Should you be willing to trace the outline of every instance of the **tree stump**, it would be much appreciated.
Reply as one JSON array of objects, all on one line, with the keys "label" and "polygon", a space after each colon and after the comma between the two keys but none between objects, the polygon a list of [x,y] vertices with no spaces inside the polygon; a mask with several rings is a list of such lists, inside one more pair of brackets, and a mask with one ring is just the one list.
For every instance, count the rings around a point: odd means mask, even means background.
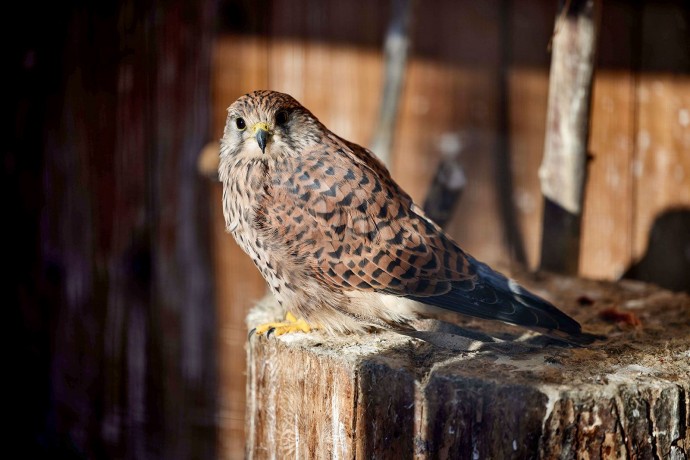
[{"label": "tree stump", "polygon": [[[607,335],[607,339],[585,348],[566,348],[550,345],[540,348],[499,351],[455,352],[387,331],[363,336],[328,336],[322,332],[288,334],[280,337],[253,337],[248,343],[247,458],[496,458],[632,458],[687,459],[690,453],[690,297],[637,282],[608,283],[545,275],[517,279],[579,320],[588,332]],[[273,299],[264,299],[250,314],[248,321],[251,326],[278,316]],[[517,328],[467,319],[463,326],[502,333]]]}]

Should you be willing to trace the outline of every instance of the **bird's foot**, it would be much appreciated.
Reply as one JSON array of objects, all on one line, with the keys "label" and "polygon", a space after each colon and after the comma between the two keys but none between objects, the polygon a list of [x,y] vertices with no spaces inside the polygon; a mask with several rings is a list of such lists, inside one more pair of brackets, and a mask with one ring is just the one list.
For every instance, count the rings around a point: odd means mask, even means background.
[{"label": "bird's foot", "polygon": [[277,336],[292,332],[303,332],[307,333],[318,328],[309,324],[303,318],[297,319],[292,313],[287,312],[285,320],[281,322],[273,322],[260,325],[250,331],[249,335],[250,339],[253,334],[261,335],[265,334],[269,337],[272,333]]}]

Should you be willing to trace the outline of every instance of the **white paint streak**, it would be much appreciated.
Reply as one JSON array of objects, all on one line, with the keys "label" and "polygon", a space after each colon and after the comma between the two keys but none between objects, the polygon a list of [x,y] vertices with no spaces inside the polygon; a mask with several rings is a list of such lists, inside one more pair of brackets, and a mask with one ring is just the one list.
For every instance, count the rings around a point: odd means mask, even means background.
[{"label": "white paint streak", "polygon": [[340,416],[339,407],[336,400],[336,395],[338,394],[338,390],[337,386],[334,381],[331,398],[331,416],[332,458],[335,460],[339,460],[339,448],[341,441],[339,438],[339,431],[337,427]]},{"label": "white paint streak", "polygon": [[515,368],[514,371],[532,371],[541,367],[544,366],[545,360],[545,354],[536,354],[527,359],[523,359],[517,360],[511,359],[510,356],[503,355],[498,357],[493,364],[500,365],[507,365]]},{"label": "white paint streak", "polygon": [[636,377],[648,376],[653,376],[658,372],[651,367],[634,364],[618,368],[614,373],[607,374],[606,377],[609,382],[618,383],[627,383]]},{"label": "white paint streak", "polygon": [[331,458],[335,460],[348,457],[347,438],[344,424],[341,419],[339,403],[337,395],[339,394],[339,390],[334,381],[331,399],[331,424],[332,454]]},{"label": "white paint streak", "polygon": [[542,385],[539,389],[547,398],[545,406],[545,412],[544,417],[542,421],[542,433],[546,432],[545,431],[546,424],[554,409],[555,403],[561,399],[560,393],[561,393],[559,389],[551,386],[546,385]]}]

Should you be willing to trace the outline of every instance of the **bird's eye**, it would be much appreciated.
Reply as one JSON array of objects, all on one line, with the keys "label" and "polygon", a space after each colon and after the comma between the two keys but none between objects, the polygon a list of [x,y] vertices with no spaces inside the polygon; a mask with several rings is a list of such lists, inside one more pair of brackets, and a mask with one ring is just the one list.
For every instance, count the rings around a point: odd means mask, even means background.
[{"label": "bird's eye", "polygon": [[276,114],[275,121],[276,125],[280,126],[286,124],[288,121],[288,115],[287,111],[283,110],[281,110]]},{"label": "bird's eye", "polygon": [[246,124],[243,118],[239,117],[237,117],[235,122],[237,127],[239,130],[243,130],[246,128]]}]

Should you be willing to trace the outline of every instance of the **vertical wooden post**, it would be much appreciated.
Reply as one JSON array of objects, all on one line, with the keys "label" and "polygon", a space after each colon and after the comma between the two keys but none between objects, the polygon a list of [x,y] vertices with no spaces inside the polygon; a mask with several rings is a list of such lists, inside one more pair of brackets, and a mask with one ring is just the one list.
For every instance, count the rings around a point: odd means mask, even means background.
[{"label": "vertical wooden post", "polygon": [[392,17],[389,26],[384,47],[385,61],[385,68],[384,85],[378,123],[372,143],[372,150],[386,165],[390,165],[390,154],[398,113],[398,108],[402,90],[409,46],[409,32],[414,0],[393,0],[392,5]]},{"label": "vertical wooden post", "polygon": [[590,105],[595,56],[598,16],[601,9],[601,0],[568,0],[561,3],[561,9],[556,21],[554,32],[544,156],[539,173],[544,201],[543,227],[540,269],[575,275],[578,271],[582,209],[586,176]]},{"label": "vertical wooden post", "polygon": [[513,158],[511,154],[509,113],[510,109],[510,102],[509,73],[513,58],[512,27],[511,21],[513,16],[511,0],[500,1],[499,44],[500,49],[497,76],[497,90],[498,94],[497,115],[497,137],[494,152],[494,167],[500,220],[503,230],[504,238],[511,255],[511,259],[523,266],[527,264],[527,259],[522,234],[516,213],[514,196],[515,192],[513,181]]}]

